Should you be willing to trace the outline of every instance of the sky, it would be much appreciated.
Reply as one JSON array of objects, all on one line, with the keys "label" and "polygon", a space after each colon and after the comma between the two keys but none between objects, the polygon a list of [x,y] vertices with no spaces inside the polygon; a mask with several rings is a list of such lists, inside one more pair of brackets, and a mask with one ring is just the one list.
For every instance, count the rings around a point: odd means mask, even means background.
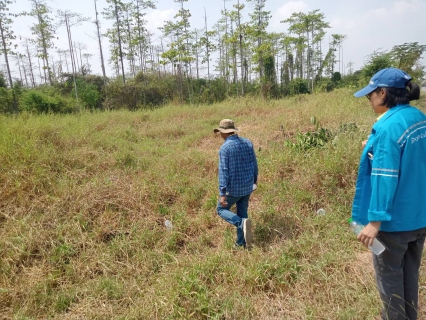
[{"label": "sky", "polygon": [[[265,10],[269,11],[272,17],[269,24],[268,31],[273,32],[287,32],[289,26],[280,22],[290,17],[292,13],[299,12],[307,13],[317,9],[324,14],[325,21],[330,23],[331,28],[326,30],[327,34],[324,40],[326,48],[331,34],[341,34],[346,35],[346,39],[343,43],[343,74],[348,71],[347,63],[352,62],[354,71],[362,68],[369,55],[376,51],[389,51],[393,46],[411,42],[416,42],[426,46],[426,0],[420,0],[309,0],[267,0]],[[90,61],[93,73],[101,75],[101,69],[99,57],[99,47],[96,35],[94,0],[46,0],[46,4],[52,9],[52,13],[63,10],[79,13],[91,20],[78,26],[73,26],[71,30],[73,40],[85,44],[88,48],[83,52],[94,54]],[[183,6],[191,12],[190,24],[192,29],[199,29],[204,28],[205,20],[205,11],[209,30],[220,19],[222,8],[233,9],[232,5],[238,0],[193,0],[188,0]],[[148,9],[146,19],[148,23],[146,28],[155,34],[154,39],[158,39],[159,32],[158,28],[163,26],[164,21],[173,20],[180,7],[180,3],[170,0],[156,0],[156,10]],[[22,44],[23,39],[32,37],[30,27],[37,21],[31,17],[18,17],[12,27],[17,38],[18,50],[24,52]],[[112,22],[105,19],[101,13],[107,6],[106,0],[97,0],[97,5],[101,27],[101,32],[105,32],[111,26]],[[57,29],[57,38],[54,43],[57,48],[63,50],[68,48],[66,31],[64,26]],[[17,0],[14,4],[10,6],[10,12],[15,13],[31,10],[31,2],[27,0]],[[104,55],[107,61],[109,55],[109,43],[105,37],[102,41]],[[243,0],[239,1],[247,6],[243,12],[244,22],[249,20],[250,5]],[[111,68],[107,66],[107,76],[113,76]],[[426,66],[426,53],[422,59],[422,64]],[[15,76],[18,68],[12,66]],[[0,56],[0,63],[4,63],[3,56]]]}]

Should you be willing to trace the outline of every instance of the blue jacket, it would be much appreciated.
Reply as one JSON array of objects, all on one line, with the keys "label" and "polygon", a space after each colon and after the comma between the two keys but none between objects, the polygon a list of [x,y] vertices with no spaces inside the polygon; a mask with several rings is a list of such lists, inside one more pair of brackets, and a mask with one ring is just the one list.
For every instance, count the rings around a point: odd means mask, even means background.
[{"label": "blue jacket", "polygon": [[353,219],[365,225],[372,221],[382,221],[380,230],[389,232],[402,231],[411,231],[426,227],[426,115],[417,109],[408,105],[400,105],[390,109],[373,125],[371,133],[361,156],[354,200],[352,210]]}]

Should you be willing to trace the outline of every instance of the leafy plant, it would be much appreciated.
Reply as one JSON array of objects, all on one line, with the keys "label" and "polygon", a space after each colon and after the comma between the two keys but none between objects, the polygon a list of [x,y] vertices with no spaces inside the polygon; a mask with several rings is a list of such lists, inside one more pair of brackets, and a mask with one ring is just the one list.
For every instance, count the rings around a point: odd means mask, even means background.
[{"label": "leafy plant", "polygon": [[289,84],[289,91],[290,95],[305,94],[309,93],[308,80],[299,78],[297,78],[292,80],[291,80]]},{"label": "leafy plant", "polygon": [[73,113],[79,111],[75,100],[61,96],[59,93],[53,90],[41,91],[43,90],[31,89],[23,92],[20,101],[20,108],[21,110],[39,114],[44,113]]},{"label": "leafy plant", "polygon": [[12,111],[13,105],[13,99],[11,91],[1,86],[1,82],[0,85],[0,113],[8,113]]},{"label": "leafy plant", "polygon": [[[87,83],[81,79],[77,79],[76,82],[77,86],[78,98],[81,100],[85,107],[92,109],[96,108],[99,105],[100,95],[96,86],[92,84]],[[74,86],[71,92],[72,96],[75,96],[75,89]]]},{"label": "leafy plant", "polygon": [[301,150],[306,150],[312,148],[319,147],[323,147],[326,143],[332,139],[335,134],[331,130],[321,127],[320,127],[318,119],[314,116],[311,117],[311,122],[315,127],[315,131],[311,132],[302,133],[298,132],[296,136],[296,141],[294,142],[287,140],[286,141],[287,146]]}]

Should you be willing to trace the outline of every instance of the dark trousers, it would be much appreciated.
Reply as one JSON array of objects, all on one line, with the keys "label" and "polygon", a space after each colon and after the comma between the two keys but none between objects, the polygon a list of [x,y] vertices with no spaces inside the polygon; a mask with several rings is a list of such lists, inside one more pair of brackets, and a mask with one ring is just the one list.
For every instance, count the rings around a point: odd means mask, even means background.
[{"label": "dark trousers", "polygon": [[383,320],[417,320],[419,280],[419,272],[421,260],[426,234],[426,227],[415,231],[399,232],[379,232],[377,239],[383,243],[386,249],[381,255],[377,256],[373,254],[373,263],[376,274],[376,281],[380,296],[383,303],[382,316]]}]

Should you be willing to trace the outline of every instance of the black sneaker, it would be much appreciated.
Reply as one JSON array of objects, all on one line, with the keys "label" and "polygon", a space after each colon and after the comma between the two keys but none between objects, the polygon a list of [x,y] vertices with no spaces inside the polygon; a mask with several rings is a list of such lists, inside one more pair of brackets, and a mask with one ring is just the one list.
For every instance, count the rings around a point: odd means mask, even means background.
[{"label": "black sneaker", "polygon": [[246,244],[247,248],[250,248],[252,244],[253,239],[252,226],[251,220],[247,218],[243,220],[243,231]]}]

